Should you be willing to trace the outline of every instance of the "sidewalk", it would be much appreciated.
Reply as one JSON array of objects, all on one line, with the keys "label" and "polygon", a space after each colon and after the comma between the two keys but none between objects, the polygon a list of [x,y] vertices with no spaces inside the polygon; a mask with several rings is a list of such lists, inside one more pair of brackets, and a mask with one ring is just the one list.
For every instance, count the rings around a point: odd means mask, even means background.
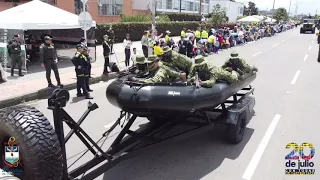
[{"label": "sidewalk", "polygon": [[[8,82],[0,84],[0,109],[21,103],[21,102],[30,101],[38,99],[46,98],[52,94],[52,89],[47,88],[47,83],[44,70],[40,70],[40,72],[28,73],[23,77],[13,76],[15,77],[10,77],[7,71]],[[108,76],[101,76],[103,69],[104,64],[103,49],[100,44],[96,49],[96,57],[97,61],[92,64],[92,73],[93,79],[91,80],[91,84],[109,80],[115,78],[115,74],[111,74]],[[76,79],[73,66],[63,68],[59,68],[60,77],[61,81],[65,86],[68,90],[76,88]],[[124,52],[124,48],[122,43],[114,44],[114,48],[115,54],[110,57],[110,62],[117,62],[122,70],[125,68],[124,59],[125,57]],[[58,54],[61,56],[71,57],[74,55],[75,49],[67,49],[65,50],[59,50]],[[132,48],[136,46],[138,53],[142,54],[142,49],[140,41],[135,41],[137,42],[133,42]],[[51,77],[54,84],[56,83],[53,71]],[[173,37],[176,42],[180,37]],[[40,67],[34,67],[39,69]]]}]

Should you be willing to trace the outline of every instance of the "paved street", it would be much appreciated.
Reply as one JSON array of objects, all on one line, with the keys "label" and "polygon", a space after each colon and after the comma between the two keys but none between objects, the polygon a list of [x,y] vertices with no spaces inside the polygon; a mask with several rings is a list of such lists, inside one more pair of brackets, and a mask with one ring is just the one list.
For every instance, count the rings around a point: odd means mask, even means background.
[{"label": "paved street", "polygon": [[[108,180],[205,180],[297,180],[319,180],[318,167],[320,162],[318,157],[317,150],[320,146],[318,127],[320,127],[318,97],[320,86],[317,80],[320,75],[319,65],[317,61],[318,47],[315,34],[299,34],[299,29],[294,29],[270,38],[265,38],[259,41],[243,46],[236,47],[207,58],[210,61],[217,65],[222,65],[232,51],[237,50],[240,55],[259,68],[258,76],[254,83],[256,100],[255,115],[248,124],[245,136],[242,142],[237,145],[230,145],[224,139],[225,127],[217,126],[212,130],[177,140],[170,140],[150,147],[138,156],[122,163],[98,178]],[[105,90],[109,83],[100,83],[92,85],[94,101],[100,108],[90,114],[82,126],[93,139],[97,140],[110,124],[118,118],[120,109],[109,104],[105,96]],[[300,145],[305,142],[312,143],[316,149],[316,156],[312,159],[315,165],[316,175],[310,176],[285,176],[285,157],[292,149],[286,149],[286,144],[294,142]],[[87,100],[72,98],[66,107],[66,111],[77,120],[86,109]],[[85,148],[77,137],[73,137],[67,145],[69,164],[73,162]],[[28,103],[43,112],[52,123],[52,112],[47,109],[47,99]],[[93,157],[88,153],[76,166]],[[115,131],[104,147],[111,143],[114,136],[120,129]],[[145,119],[140,118],[134,128],[139,128],[139,122],[144,123]],[[309,150],[305,147],[304,154],[309,156]],[[75,97],[76,91],[70,91],[72,97]]]}]

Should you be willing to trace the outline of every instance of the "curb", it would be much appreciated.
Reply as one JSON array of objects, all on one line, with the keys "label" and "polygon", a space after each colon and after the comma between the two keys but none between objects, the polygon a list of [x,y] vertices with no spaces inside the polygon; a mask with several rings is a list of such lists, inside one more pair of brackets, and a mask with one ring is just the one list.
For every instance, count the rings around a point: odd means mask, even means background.
[{"label": "curb", "polygon": [[[52,93],[55,89],[51,88],[43,88],[45,89],[41,89],[35,92],[29,93],[15,97],[3,100],[1,100],[0,105],[0,109],[1,109],[12,106],[17,105],[21,103],[27,102],[39,99],[45,99],[50,97]],[[107,76],[104,76],[104,75],[97,77],[92,78],[90,83],[93,84],[100,83],[98,82],[103,81],[105,82],[116,78],[117,77],[117,73],[111,73]],[[76,82],[74,83],[64,85],[63,89],[70,90],[75,89],[76,87]]]}]

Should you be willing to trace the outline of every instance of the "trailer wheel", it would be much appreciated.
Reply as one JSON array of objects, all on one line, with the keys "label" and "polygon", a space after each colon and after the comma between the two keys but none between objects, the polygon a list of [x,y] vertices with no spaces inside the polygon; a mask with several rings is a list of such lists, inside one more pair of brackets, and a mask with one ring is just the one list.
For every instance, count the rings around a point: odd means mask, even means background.
[{"label": "trailer wheel", "polygon": [[[15,169],[19,169],[19,173],[13,174],[23,180],[61,180],[63,172],[63,158],[61,148],[55,131],[46,117],[36,109],[28,106],[16,106],[14,107],[7,108],[0,110],[0,147],[3,147],[6,142],[8,142],[11,137],[14,137],[16,143],[18,142],[20,161],[18,165]],[[0,154],[1,158],[5,158],[5,148],[0,148]],[[5,170],[9,168],[8,164],[0,163],[0,168]]]},{"label": "trailer wheel", "polygon": [[241,142],[243,138],[245,131],[247,123],[246,116],[246,112],[244,111],[239,115],[238,120],[236,125],[232,124],[228,124],[227,127],[227,138],[229,142],[233,144],[237,144]]}]

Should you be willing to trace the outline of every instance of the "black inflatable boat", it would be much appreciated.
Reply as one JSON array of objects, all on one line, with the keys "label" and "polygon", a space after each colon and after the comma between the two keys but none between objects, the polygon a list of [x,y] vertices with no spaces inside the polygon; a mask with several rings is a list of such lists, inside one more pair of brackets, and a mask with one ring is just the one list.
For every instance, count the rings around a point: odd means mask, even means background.
[{"label": "black inflatable boat", "polygon": [[122,79],[117,79],[110,84],[107,88],[106,93],[107,98],[110,103],[115,106],[130,113],[137,114],[144,114],[147,116],[148,114],[171,111],[190,112],[209,108],[213,108],[224,102],[243,88],[251,84],[256,79],[256,73],[248,74],[240,81],[233,84],[229,84],[222,82],[220,82],[210,88],[197,87],[193,84],[181,83],[163,83],[139,84],[126,81]]}]

